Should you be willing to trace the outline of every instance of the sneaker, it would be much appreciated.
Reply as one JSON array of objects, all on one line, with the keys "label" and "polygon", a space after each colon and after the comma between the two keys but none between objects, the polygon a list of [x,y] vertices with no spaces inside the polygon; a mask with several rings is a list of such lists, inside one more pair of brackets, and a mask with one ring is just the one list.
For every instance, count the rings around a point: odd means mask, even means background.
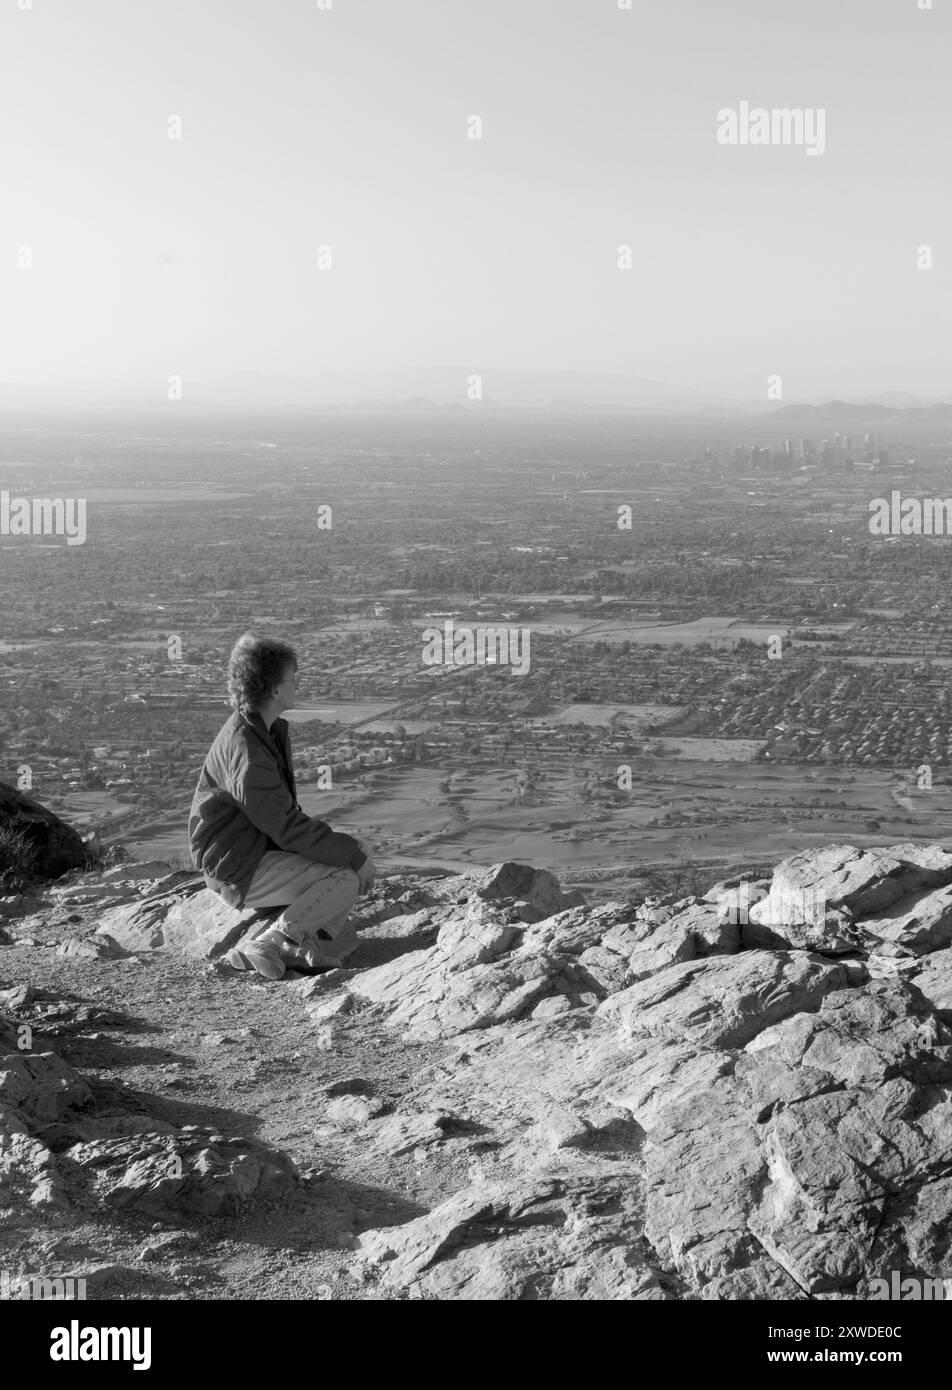
[{"label": "sneaker", "polygon": [[342,967],[343,961],[335,955],[328,955],[321,949],[323,942],[313,942],[308,945],[291,947],[281,953],[287,969],[295,970],[302,973],[313,974],[322,973],[328,970]]},{"label": "sneaker", "polygon": [[286,965],[277,946],[268,942],[250,941],[238,947],[234,947],[225,954],[224,960],[236,970],[252,970],[266,979],[277,980],[285,977]]}]

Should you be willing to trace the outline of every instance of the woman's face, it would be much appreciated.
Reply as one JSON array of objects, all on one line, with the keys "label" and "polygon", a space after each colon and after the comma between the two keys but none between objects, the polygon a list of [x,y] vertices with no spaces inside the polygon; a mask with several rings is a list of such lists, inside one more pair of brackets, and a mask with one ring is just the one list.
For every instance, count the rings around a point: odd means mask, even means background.
[{"label": "woman's face", "polygon": [[286,668],[280,684],[276,687],[274,697],[282,710],[293,708],[297,698],[297,688],[298,674],[296,666],[290,665]]}]

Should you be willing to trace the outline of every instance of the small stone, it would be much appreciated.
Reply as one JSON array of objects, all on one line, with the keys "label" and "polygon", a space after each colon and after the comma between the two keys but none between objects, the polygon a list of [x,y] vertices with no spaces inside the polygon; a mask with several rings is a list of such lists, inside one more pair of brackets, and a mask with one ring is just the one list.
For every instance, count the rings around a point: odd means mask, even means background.
[{"label": "small stone", "polygon": [[354,997],[348,993],[343,993],[330,999],[309,1002],[306,1006],[307,1015],[314,1023],[324,1023],[340,1017],[352,1011],[354,1007]]},{"label": "small stone", "polygon": [[315,1168],[304,1170],[300,1175],[300,1181],[302,1185],[307,1187],[318,1184],[327,1178],[330,1174],[330,1170],[326,1168]]},{"label": "small stone", "polygon": [[345,1095],[332,1100],[326,1109],[328,1118],[343,1125],[360,1124],[382,1113],[387,1104],[377,1099],[360,1095]]},{"label": "small stone", "polygon": [[557,995],[540,1001],[532,1011],[532,1018],[538,1018],[553,1017],[570,1010],[572,1006],[570,1001],[565,995]]},{"label": "small stone", "polygon": [[0,1001],[6,1008],[16,1011],[29,1007],[33,1003],[43,998],[43,992],[31,986],[26,984],[19,984],[0,990]]}]

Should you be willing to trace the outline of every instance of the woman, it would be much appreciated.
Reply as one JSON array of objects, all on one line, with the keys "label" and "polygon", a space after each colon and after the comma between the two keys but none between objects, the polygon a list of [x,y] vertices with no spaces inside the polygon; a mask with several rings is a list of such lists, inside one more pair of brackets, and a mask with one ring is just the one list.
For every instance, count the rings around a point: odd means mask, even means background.
[{"label": "woman", "polygon": [[205,760],[190,810],[188,834],[194,864],[203,871],[207,886],[236,908],[285,908],[278,919],[260,935],[228,952],[225,959],[237,968],[253,970],[268,979],[281,979],[289,966],[336,965],[357,944],[353,928],[345,928],[346,917],[359,895],[369,891],[375,878],[371,846],[303,813],[297,801],[287,721],[279,716],[296,703],[297,658],[293,648],[280,641],[247,632],[239,639],[231,653],[228,671],[229,699],[235,710],[220,731]]}]

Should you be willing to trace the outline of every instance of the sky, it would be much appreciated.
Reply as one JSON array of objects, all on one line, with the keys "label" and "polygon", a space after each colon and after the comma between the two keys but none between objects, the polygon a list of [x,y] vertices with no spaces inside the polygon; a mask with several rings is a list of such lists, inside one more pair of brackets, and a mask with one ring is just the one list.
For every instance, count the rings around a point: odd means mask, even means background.
[{"label": "sky", "polygon": [[[894,390],[952,395],[952,0],[783,0],[550,0],[331,0],[160,0],[4,0],[0,27],[0,382],[203,380],[243,371],[300,375],[328,370],[375,371],[452,364],[472,370],[628,372],[725,399],[765,399],[769,376],[780,374],[785,399]],[[718,111],[749,106],[825,111],[825,148],[718,143]],[[916,266],[921,245],[932,247],[933,269]],[[618,269],[618,247],[631,246],[631,270]],[[467,138],[471,116],[482,120],[482,139]],[[168,139],[169,118],[178,116],[182,139]],[[321,268],[318,248],[330,247],[331,268]]]}]

